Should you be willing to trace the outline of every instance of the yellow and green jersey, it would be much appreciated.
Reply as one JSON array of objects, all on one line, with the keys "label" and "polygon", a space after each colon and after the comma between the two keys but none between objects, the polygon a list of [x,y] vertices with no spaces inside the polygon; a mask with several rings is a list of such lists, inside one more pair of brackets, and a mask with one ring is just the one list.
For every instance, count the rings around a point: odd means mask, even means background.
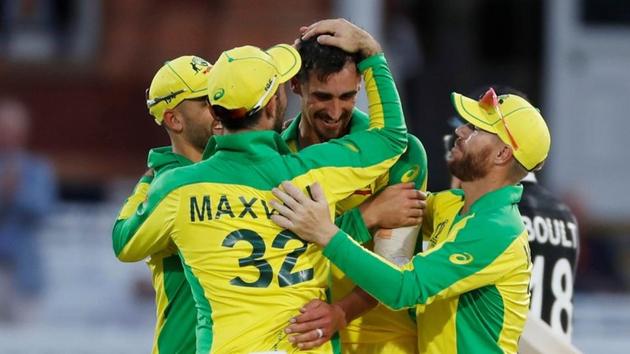
[{"label": "yellow and green jersey", "polygon": [[[152,282],[156,295],[156,325],[152,349],[152,353],[157,354],[180,353],[195,353],[195,347],[196,309],[191,289],[185,277],[182,264],[174,245],[171,245],[168,249],[150,256],[147,262],[152,274]],[[114,227],[114,235],[120,231],[124,220],[132,216],[140,204],[145,201],[151,181],[165,172],[174,168],[190,165],[192,162],[183,156],[172,152],[172,148],[169,146],[151,149],[148,156],[148,167],[154,170],[154,177],[143,176],[136,186],[133,193],[126,201],[121,210]]]},{"label": "yellow and green jersey", "polygon": [[[191,285],[197,308],[197,353],[245,353],[265,351],[296,351],[284,332],[290,318],[296,316],[303,305],[314,298],[325,299],[330,265],[317,245],[306,243],[290,232],[280,228],[269,219],[274,212],[269,203],[273,196],[270,190],[284,181],[291,181],[303,190],[316,181],[321,183],[332,206],[352,193],[359,187],[367,185],[390,168],[406,148],[406,129],[400,101],[384,56],[380,54],[366,59],[358,65],[363,74],[370,104],[370,120],[368,129],[331,142],[310,147],[294,154],[278,134],[271,131],[253,131],[212,137],[207,148],[208,159],[196,164],[167,172],[152,182],[147,201],[140,206],[134,215],[125,221],[114,238],[114,249],[118,258],[124,261],[137,261],[168,248],[173,241],[182,259],[186,276]],[[334,341],[305,353],[337,353]]]},{"label": "yellow and green jersey", "polygon": [[323,253],[360,286],[384,304],[395,309],[416,307],[418,331],[418,348],[420,353],[516,353],[519,336],[522,332],[528,310],[529,300],[528,284],[531,272],[531,262],[526,230],[521,220],[517,205],[522,193],[522,186],[508,186],[486,194],[474,203],[467,214],[459,215],[465,197],[461,190],[451,190],[431,195],[428,201],[427,214],[423,223],[423,233],[432,244],[428,251],[417,255],[403,269],[393,266],[378,256],[367,251],[341,231],[330,241]]},{"label": "yellow and green jersey", "polygon": [[[416,323],[409,315],[407,311],[393,311],[380,304],[378,306],[349,323],[345,329],[339,330],[342,344],[342,353],[376,353],[385,352],[393,354],[416,353]],[[427,178],[427,159],[426,152],[419,139],[412,135],[407,134],[408,146],[406,151],[390,169],[373,182],[355,190],[350,196],[336,204],[336,224],[343,230],[350,234],[362,243],[366,243],[366,247],[372,250],[371,236],[364,223],[358,208],[360,204],[389,185],[404,182],[416,181],[416,188],[426,190]],[[355,287],[354,283],[333,265],[331,272],[331,289],[332,301],[338,301],[350,293]],[[302,149],[299,145],[299,126],[302,115],[298,115],[281,135],[293,152]],[[359,110],[354,108],[350,122],[349,132],[352,133],[368,129],[368,116]]]}]

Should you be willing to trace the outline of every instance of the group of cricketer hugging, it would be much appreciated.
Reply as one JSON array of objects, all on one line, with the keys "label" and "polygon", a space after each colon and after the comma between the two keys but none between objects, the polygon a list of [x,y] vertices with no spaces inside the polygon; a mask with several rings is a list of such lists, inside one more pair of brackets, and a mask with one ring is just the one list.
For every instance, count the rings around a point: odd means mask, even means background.
[{"label": "group of cricketer hugging", "polygon": [[[121,262],[148,261],[156,294],[157,320],[152,353],[475,353],[516,352],[528,312],[531,263],[527,234],[517,207],[522,191],[521,178],[542,166],[550,148],[550,133],[539,111],[518,94],[497,95],[492,88],[476,99],[453,93],[450,100],[464,123],[455,129],[455,140],[447,161],[450,172],[461,181],[461,188],[427,194],[427,155],[419,140],[408,133],[399,96],[380,44],[367,32],[344,19],[323,20],[299,29],[300,37],[293,45],[280,44],[266,50],[247,45],[224,51],[213,65],[197,56],[183,56],[166,62],[155,75],[145,97],[150,114],[169,136],[172,145],[149,150],[147,171],[124,204],[113,228],[113,248]],[[299,97],[300,113],[292,120],[284,121],[288,88]],[[368,98],[369,113],[353,107],[362,84]]]}]

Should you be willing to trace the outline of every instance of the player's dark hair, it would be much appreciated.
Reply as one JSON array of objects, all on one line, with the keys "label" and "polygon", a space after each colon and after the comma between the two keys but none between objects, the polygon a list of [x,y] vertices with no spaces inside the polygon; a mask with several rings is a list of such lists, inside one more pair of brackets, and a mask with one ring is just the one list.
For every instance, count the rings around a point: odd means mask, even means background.
[{"label": "player's dark hair", "polygon": [[348,63],[358,64],[361,60],[360,55],[355,53],[349,53],[339,48],[332,46],[323,45],[317,42],[316,37],[305,40],[300,40],[297,46],[297,48],[302,60],[302,65],[297,77],[300,83],[304,83],[308,81],[310,73],[314,73],[319,81],[325,81],[329,76],[342,70],[344,66]]},{"label": "player's dark hair", "polygon": [[219,120],[223,126],[225,128],[231,131],[241,130],[250,128],[256,125],[259,121],[262,115],[262,111],[264,107],[260,110],[256,112],[251,115],[247,115],[244,117],[235,118],[233,115],[233,111],[217,105],[213,105],[212,108],[215,118]]}]

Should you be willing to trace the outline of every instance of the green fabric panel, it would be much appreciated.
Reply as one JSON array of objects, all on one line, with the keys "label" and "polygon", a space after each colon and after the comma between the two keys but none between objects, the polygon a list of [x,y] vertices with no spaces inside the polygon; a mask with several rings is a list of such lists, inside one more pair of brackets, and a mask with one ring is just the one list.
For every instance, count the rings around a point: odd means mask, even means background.
[{"label": "green fabric panel", "polygon": [[142,176],[138,182],[138,184],[145,183],[150,184],[154,178],[153,176]]},{"label": "green fabric panel", "polygon": [[155,176],[158,177],[162,173],[169,170],[175,168],[189,165],[193,163],[189,159],[182,155],[174,153],[172,150],[172,146],[166,146],[164,147],[154,148],[150,150],[148,155],[147,162],[147,166],[155,170]]},{"label": "green fabric panel", "polygon": [[[467,221],[467,225],[458,233],[454,241],[444,243],[437,250],[426,255],[418,255],[412,259],[414,270],[422,280],[418,283],[418,303],[424,304],[431,298],[459,281],[476,273],[489,265],[503,253],[520,233],[517,226],[509,225],[501,225],[501,221],[490,223],[480,218],[472,218]],[[472,261],[465,265],[455,265],[448,259],[455,254],[469,254],[473,256]],[[496,213],[495,217],[499,219],[506,217],[505,213]],[[503,237],[493,237],[493,235],[503,235]],[[484,215],[483,219],[488,216]]]},{"label": "green fabric panel", "polygon": [[341,350],[342,346],[340,338],[339,332],[335,332],[331,338],[330,340],[331,342],[333,353],[334,354],[341,354],[342,352]]},{"label": "green fabric panel", "polygon": [[[513,200],[520,198],[517,187],[506,187],[487,194],[477,209],[480,215],[467,220],[467,224],[457,235],[454,241],[442,244],[440,248],[426,255],[420,254],[412,258],[413,270],[400,270],[389,265],[351,240],[343,231],[339,231],[324,250],[324,254],[359,286],[383,303],[392,308],[398,309],[426,303],[429,299],[461,280],[485,268],[504,252],[524,228]],[[468,253],[473,256],[470,263],[463,265],[454,265],[449,259],[450,255]]]},{"label": "green fabric panel", "polygon": [[197,312],[191,288],[186,279],[181,261],[178,255],[163,258],[164,284],[165,292],[169,302],[165,310],[165,323],[158,336],[158,348],[160,354],[179,353],[177,354],[195,353],[196,343],[196,330]]},{"label": "green fabric panel", "polygon": [[197,354],[209,354],[212,347],[213,337],[212,307],[208,300],[205,296],[204,291],[199,281],[192,271],[191,268],[182,261],[185,275],[187,280],[190,285],[193,297],[197,306],[196,337],[197,341],[196,342]]},{"label": "green fabric panel", "polygon": [[[470,352],[479,353],[504,353],[498,344],[500,334],[503,326],[504,310],[504,305],[503,300],[497,288],[493,285],[474,290],[461,295],[459,299],[456,318],[456,340],[458,353],[466,353]],[[483,317],[483,321],[479,320]]]},{"label": "green fabric panel", "polygon": [[368,242],[372,239],[372,237],[366,225],[359,209],[360,208],[353,208],[336,218],[335,223],[339,228],[343,230],[353,238],[353,239],[361,244]]},{"label": "green fabric panel", "polygon": [[427,177],[427,156],[425,148],[418,138],[411,134],[407,134],[408,143],[407,144],[407,149],[397,162],[390,168],[389,175],[389,184],[391,185],[399,183],[403,180],[408,179],[409,173],[417,168],[418,174],[413,180],[416,189],[420,189],[426,181]]}]

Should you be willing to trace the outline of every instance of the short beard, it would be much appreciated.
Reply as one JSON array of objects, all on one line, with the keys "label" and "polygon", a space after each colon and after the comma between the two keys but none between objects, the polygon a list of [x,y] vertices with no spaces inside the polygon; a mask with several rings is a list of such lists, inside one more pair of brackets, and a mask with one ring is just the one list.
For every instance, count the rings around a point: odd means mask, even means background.
[{"label": "short beard", "polygon": [[186,140],[194,147],[198,150],[203,152],[209,140],[212,135],[212,133],[202,128],[194,129],[186,134]]},{"label": "short beard", "polygon": [[469,182],[483,178],[489,173],[489,165],[488,158],[492,152],[492,147],[486,147],[478,153],[473,155],[465,152],[461,159],[451,160],[448,163],[448,167],[451,174],[459,179],[463,182]]}]

